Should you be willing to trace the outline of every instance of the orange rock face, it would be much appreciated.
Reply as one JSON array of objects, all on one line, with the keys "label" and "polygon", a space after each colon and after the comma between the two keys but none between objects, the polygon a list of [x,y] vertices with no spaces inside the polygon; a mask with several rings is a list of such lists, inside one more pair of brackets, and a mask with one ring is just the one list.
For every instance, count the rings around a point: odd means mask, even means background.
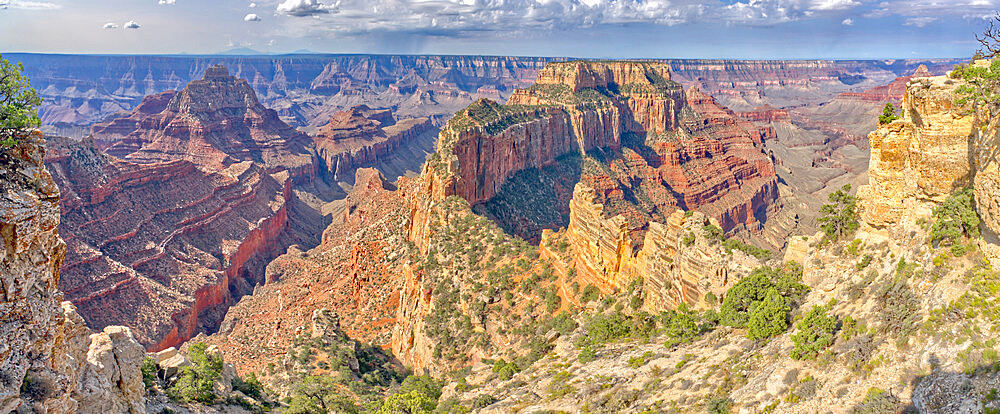
[{"label": "orange rock face", "polygon": [[920,65],[912,75],[900,77],[887,85],[880,86],[861,92],[846,92],[838,95],[845,98],[853,99],[865,102],[880,103],[878,104],[889,102],[899,103],[906,91],[907,84],[911,79],[929,77],[933,76],[925,65]]},{"label": "orange rock face", "polygon": [[[426,198],[433,201],[432,190],[442,192],[437,199],[456,194],[474,205],[482,204],[497,217],[490,205],[496,197],[518,198],[517,192],[545,192],[564,187],[561,183],[550,188],[503,191],[513,178],[525,171],[553,170],[568,163],[582,162],[567,222],[547,223],[553,227],[568,226],[570,238],[576,248],[578,270],[606,289],[620,289],[643,272],[635,259],[651,222],[664,222],[676,209],[697,210],[716,220],[727,231],[759,231],[770,213],[777,209],[778,190],[773,160],[762,151],[764,139],[775,135],[770,128],[756,126],[693,87],[686,92],[673,82],[665,65],[636,62],[569,62],[550,64],[540,72],[537,85],[514,93],[506,106],[482,100],[456,115],[442,131],[435,156],[425,170]],[[529,213],[540,206],[520,205],[515,199],[513,210]],[[410,239],[419,244],[421,231],[415,220]],[[517,223],[501,223],[507,229],[538,228]],[[421,217],[419,205],[411,215]],[[566,157],[578,153],[582,160]],[[518,234],[529,239],[533,234]]]},{"label": "orange rock face", "polygon": [[415,189],[413,180],[400,179],[399,188],[385,181],[378,171],[366,168],[357,170],[353,191],[349,193],[343,211],[326,230],[320,245],[306,252],[294,247],[270,263],[266,272],[267,284],[256,287],[253,295],[247,296],[230,308],[216,335],[206,338],[226,351],[227,361],[234,360],[242,371],[262,373],[267,364],[284,355],[297,331],[309,324],[310,316],[317,309],[326,308],[338,314],[343,329],[351,338],[388,347],[392,330],[395,325],[409,252],[406,241],[408,195]]}]

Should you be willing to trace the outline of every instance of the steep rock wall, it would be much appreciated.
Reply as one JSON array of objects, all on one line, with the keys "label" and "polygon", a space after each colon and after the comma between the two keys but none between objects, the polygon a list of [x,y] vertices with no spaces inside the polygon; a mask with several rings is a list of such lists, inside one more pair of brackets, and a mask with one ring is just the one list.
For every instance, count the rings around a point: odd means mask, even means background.
[{"label": "steep rock wall", "polygon": [[57,233],[60,217],[58,188],[44,165],[44,142],[40,134],[33,134],[14,147],[0,152],[0,185],[3,189],[0,199],[0,293],[0,331],[4,340],[0,347],[0,408],[2,412],[20,411],[58,413],[144,413],[144,389],[139,368],[145,353],[126,327],[108,327],[101,333],[92,334],[71,303],[62,301],[63,294],[58,288],[66,246]]},{"label": "steep rock wall", "polygon": [[900,119],[880,126],[868,136],[871,148],[868,185],[860,187],[857,194],[861,202],[860,216],[863,220],[874,226],[884,226],[899,222],[907,214],[917,214],[921,203],[942,201],[955,190],[971,184],[973,168],[970,150],[970,142],[975,133],[975,116],[969,108],[955,105],[958,82],[943,76],[913,80],[908,83],[902,105],[904,112]]}]

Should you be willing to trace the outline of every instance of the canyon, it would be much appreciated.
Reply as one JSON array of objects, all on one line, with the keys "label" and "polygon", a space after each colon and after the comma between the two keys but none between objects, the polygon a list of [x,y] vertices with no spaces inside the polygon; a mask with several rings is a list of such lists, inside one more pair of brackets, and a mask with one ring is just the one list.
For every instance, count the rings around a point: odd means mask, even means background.
[{"label": "canyon", "polygon": [[[179,345],[201,332],[215,332],[233,301],[268,281],[264,273],[265,266],[292,245],[317,245],[344,184],[349,189],[356,168],[370,166],[401,174],[413,168],[393,153],[420,152],[420,142],[435,131],[427,118],[396,119],[390,110],[374,111],[360,107],[336,115],[313,138],[290,127],[260,103],[246,81],[229,75],[223,66],[207,67],[204,77],[180,89],[147,96],[137,108],[94,125],[92,134],[84,139],[50,138],[46,162],[63,194],[61,233],[69,245],[60,286],[91,326],[125,325],[131,327],[138,340],[152,351]],[[352,177],[340,178],[348,171]]]},{"label": "canyon", "polygon": [[[393,362],[437,376],[504,358],[526,360],[528,354],[570,346],[568,334],[550,325],[558,314],[609,309],[583,295],[592,287],[599,297],[625,297],[640,291],[640,309],[654,315],[683,306],[701,311],[714,308],[740,278],[775,259],[783,248],[804,260],[831,261],[830,253],[815,246],[815,208],[842,183],[870,183],[858,191],[866,247],[898,234],[896,225],[913,223],[958,188],[973,184],[989,238],[1000,228],[992,195],[999,187],[991,150],[997,128],[989,120],[953,105],[955,81],[938,76],[951,61],[840,62],[676,61],[609,62],[535,58],[304,56],[227,58],[134,57],[128,65],[112,64],[117,57],[89,57],[95,70],[135,71],[136,61],[150,66],[146,80],[66,80],[53,73],[39,77],[39,89],[53,98],[43,108],[47,131],[76,135],[83,124],[97,120],[83,139],[48,136],[44,158],[53,184],[38,173],[46,207],[46,267],[29,271],[46,275],[52,301],[38,324],[102,329],[117,348],[159,350],[199,340],[217,346],[241,373],[256,372],[266,384],[287,394],[288,374],[269,366],[287,358],[320,315],[335,320],[336,333],[392,351]],[[885,102],[901,102],[904,111],[898,121],[875,127],[874,116]],[[823,269],[806,263],[805,279],[847,290]],[[112,390],[115,400],[134,401],[134,390]],[[62,209],[56,240],[52,209]],[[994,246],[981,242],[981,251],[995,259]],[[80,99],[78,87],[102,92]],[[71,303],[59,304],[56,283]],[[64,57],[26,56],[40,62]],[[229,70],[208,62],[231,62]]]}]

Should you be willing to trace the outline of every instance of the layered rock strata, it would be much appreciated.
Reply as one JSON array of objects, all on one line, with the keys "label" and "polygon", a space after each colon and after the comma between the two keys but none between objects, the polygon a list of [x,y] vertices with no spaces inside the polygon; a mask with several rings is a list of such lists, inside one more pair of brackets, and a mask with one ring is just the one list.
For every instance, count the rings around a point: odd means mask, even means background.
[{"label": "layered rock strata", "polygon": [[254,91],[246,80],[231,76],[225,67],[213,66],[206,69],[204,78],[193,81],[178,92],[166,92],[146,98],[141,105],[125,116],[95,125],[92,130],[93,139],[110,155],[138,163],[153,163],[177,160],[187,160],[209,169],[220,170],[238,162],[251,161],[262,166],[269,172],[289,170],[293,177],[315,175],[314,155],[309,137],[289,126],[279,119],[276,112],[260,104]]},{"label": "layered rock strata", "polygon": [[637,249],[629,236],[626,218],[620,215],[608,217],[604,210],[605,206],[595,199],[593,190],[581,183],[576,187],[571,205],[571,215],[568,233],[576,255],[575,261],[576,267],[585,280],[605,291],[621,291],[639,277],[643,277],[645,298],[644,306],[653,312],[675,308],[680,304],[699,305],[707,292],[720,297],[737,279],[736,275],[745,274],[755,267],[760,265],[760,261],[735,250],[726,253],[718,241],[708,235],[706,225],[718,226],[718,221],[707,217],[704,213],[675,210],[663,223],[651,222],[641,241],[641,249]]},{"label": "layered rock strata", "polygon": [[374,165],[379,161],[389,157],[402,146],[416,139],[420,135],[432,131],[433,127],[428,118],[411,118],[397,121],[389,110],[374,110],[362,105],[335,114],[329,123],[320,128],[314,136],[315,144],[319,159],[322,163],[320,169],[325,173],[331,175],[334,180],[345,180],[356,169]]},{"label": "layered rock strata", "polygon": [[[475,205],[494,198],[510,177],[529,168],[547,168],[565,154],[579,152],[585,160],[570,206],[569,235],[577,255],[578,270],[606,289],[619,289],[659,264],[651,263],[640,270],[638,257],[653,222],[664,222],[677,209],[701,210],[728,231],[740,229],[758,231],[769,213],[776,210],[778,193],[773,162],[761,149],[764,138],[773,136],[773,130],[755,127],[695,88],[685,92],[671,80],[666,65],[638,62],[570,62],[549,65],[540,72],[537,85],[515,92],[506,106],[483,100],[458,113],[441,132],[437,151],[426,166],[412,205],[409,236],[420,248],[426,233],[427,211],[446,196],[459,195]],[[673,298],[658,301],[663,304],[689,300],[703,293],[690,294],[673,281],[664,281],[659,290],[681,292],[664,294]]]},{"label": "layered rock strata", "polygon": [[24,138],[20,144],[0,152],[0,185],[3,189],[0,199],[0,261],[0,285],[3,295],[0,301],[0,331],[4,340],[0,347],[0,372],[5,380],[0,383],[0,411],[64,413],[144,413],[143,388],[139,367],[146,353],[126,327],[108,327],[102,332],[92,334],[71,303],[62,301],[63,294],[58,289],[66,245],[58,236],[59,214],[59,190],[44,165],[44,149],[41,134]]},{"label": "layered rock strata", "polygon": [[248,292],[252,284],[264,282],[262,277],[247,275],[250,268],[260,268],[276,248],[288,220],[287,202],[292,198],[289,180],[279,181],[250,161],[239,162],[219,171],[207,171],[188,160],[141,164],[116,159],[101,152],[92,141],[75,142],[65,139],[53,139],[47,163],[58,185],[63,189],[61,232],[69,245],[60,286],[92,326],[99,328],[110,325],[125,324],[131,327],[141,342],[152,350],[177,345],[204,329],[210,329],[217,324],[235,292]]}]

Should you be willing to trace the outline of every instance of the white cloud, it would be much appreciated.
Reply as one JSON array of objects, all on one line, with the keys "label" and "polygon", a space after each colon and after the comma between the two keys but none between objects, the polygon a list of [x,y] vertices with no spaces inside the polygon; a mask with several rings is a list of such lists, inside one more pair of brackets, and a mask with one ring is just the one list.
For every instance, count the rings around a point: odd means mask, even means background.
[{"label": "white cloud", "polygon": [[543,0],[278,0],[276,13],[312,19],[284,23],[288,32],[303,36],[348,35],[375,33],[407,33],[445,36],[463,33],[490,31],[514,35],[518,33],[585,28],[594,26],[637,23],[642,24],[671,25],[697,23],[755,26],[769,26],[798,21],[824,19],[851,26],[857,18],[852,12],[848,18],[844,12],[854,11],[870,18],[900,16],[911,25],[928,25],[927,17],[960,16],[967,18],[984,15],[984,11],[1000,7],[1000,0],[955,0],[951,2],[939,0]]},{"label": "white cloud", "polygon": [[827,10],[846,10],[860,5],[862,3],[852,0],[814,0],[809,8],[812,10],[818,10],[822,11]]},{"label": "white cloud", "polygon": [[316,15],[329,13],[330,10],[335,10],[339,2],[333,5],[328,6],[318,2],[317,0],[285,0],[277,5],[277,12],[299,17]]},{"label": "white cloud", "polygon": [[174,5],[176,2],[176,0],[159,0],[158,4],[163,5]]},{"label": "white cloud", "polygon": [[126,29],[137,29],[141,27],[137,22],[133,21],[129,20],[131,21],[126,22],[123,27]]},{"label": "white cloud", "polygon": [[61,5],[49,2],[30,1],[12,0],[0,0],[0,9],[6,9],[10,8],[12,9],[35,10],[51,10],[60,9]]},{"label": "white cloud", "polygon": [[245,21],[250,22],[256,22],[261,21],[261,19],[257,14],[249,13],[251,14],[247,14],[244,18]]},{"label": "white cloud", "polygon": [[116,23],[108,22],[109,23],[105,23],[103,26],[104,29],[115,29],[119,27]]},{"label": "white cloud", "polygon": [[258,5],[255,3],[250,3],[248,7],[250,8],[254,8]]},{"label": "white cloud", "polygon": [[936,20],[936,17],[923,16],[921,17],[915,17],[907,18],[904,24],[907,26],[924,27]]}]

